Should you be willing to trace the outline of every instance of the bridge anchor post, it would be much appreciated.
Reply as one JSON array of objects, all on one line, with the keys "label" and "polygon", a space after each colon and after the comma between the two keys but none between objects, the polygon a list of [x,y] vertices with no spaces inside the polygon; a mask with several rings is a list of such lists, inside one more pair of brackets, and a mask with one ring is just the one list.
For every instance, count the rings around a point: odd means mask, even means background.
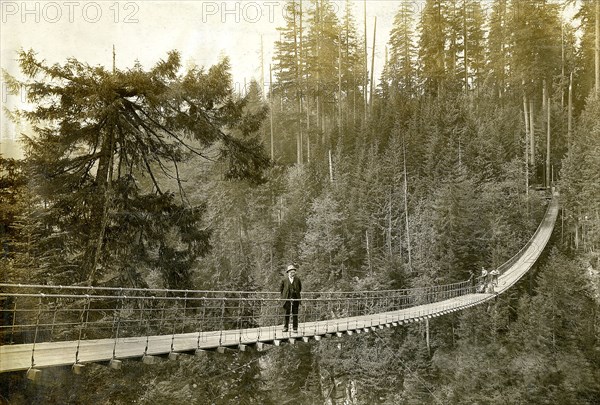
[{"label": "bridge anchor post", "polygon": [[27,379],[28,379],[34,382],[39,382],[41,378],[42,374],[42,370],[34,368],[31,368],[27,370],[26,375]]},{"label": "bridge anchor post", "polygon": [[112,369],[116,370],[120,370],[122,367],[122,361],[117,359],[111,359],[109,362],[109,367]]},{"label": "bridge anchor post", "polygon": [[72,370],[75,375],[79,375],[83,374],[85,367],[85,366],[86,365],[77,363],[73,365]]}]

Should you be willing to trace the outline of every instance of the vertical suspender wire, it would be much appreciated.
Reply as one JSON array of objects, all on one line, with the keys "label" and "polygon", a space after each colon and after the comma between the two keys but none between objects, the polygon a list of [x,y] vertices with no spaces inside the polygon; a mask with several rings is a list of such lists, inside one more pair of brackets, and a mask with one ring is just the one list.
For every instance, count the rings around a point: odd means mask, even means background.
[{"label": "vertical suspender wire", "polygon": [[197,343],[197,350],[200,350],[200,341],[202,330],[202,323],[204,322],[205,308],[205,297],[201,297],[200,304],[202,307],[202,313],[200,321],[198,328]]},{"label": "vertical suspender wire", "polygon": [[303,301],[305,302],[301,304],[304,310],[302,310],[302,317],[301,315],[302,323],[301,321],[302,327],[302,335],[305,335],[306,328],[306,324],[308,321],[307,315],[308,313],[309,306],[306,305],[306,301]]},{"label": "vertical suspender wire", "polygon": [[[54,329],[56,321],[57,313],[61,299],[59,296],[58,298],[56,298],[53,314],[51,327],[50,334],[50,342],[52,342],[53,341]],[[59,286],[59,288],[62,288],[62,286]]]},{"label": "vertical suspender wire", "polygon": [[41,293],[39,297],[38,310],[34,335],[34,339],[32,347],[31,360],[31,368],[33,368],[35,364],[34,358],[35,348],[36,345],[39,326],[39,323],[41,315],[42,304],[42,300],[45,295],[46,294]]},{"label": "vertical suspender wire", "polygon": [[351,294],[346,297],[346,331],[348,331],[350,329],[349,324],[349,320],[352,315],[351,314],[351,308],[352,298],[352,294]]},{"label": "vertical suspender wire", "polygon": [[140,299],[140,313],[139,326],[141,327],[143,322],[144,308],[144,298]]},{"label": "vertical suspender wire", "polygon": [[374,295],[369,294],[369,295],[371,298],[371,303],[369,311],[369,327],[373,326],[373,317],[370,315],[374,314],[375,307],[376,299],[377,301],[376,295],[377,293],[372,294]]},{"label": "vertical suspender wire", "polygon": [[161,312],[159,325],[158,329],[158,333],[160,336],[164,323],[164,316],[166,301],[166,299],[162,299],[161,306]]},{"label": "vertical suspender wire", "polygon": [[85,326],[89,318],[89,312],[91,300],[89,294],[85,294],[85,302],[81,314],[80,321],[78,338],[75,356],[75,364],[79,364],[79,353],[82,334]]},{"label": "vertical suspender wire", "polygon": [[243,292],[240,292],[238,298],[238,304],[236,309],[237,311],[237,318],[236,323],[235,321],[238,330],[239,336],[238,341],[241,345],[241,340],[242,328],[244,323],[242,317],[243,319],[243,307],[242,302],[243,298],[242,296]]},{"label": "vertical suspender wire", "polygon": [[376,310],[377,308],[377,324],[381,326],[382,321],[381,317],[383,311],[385,307],[385,293],[380,293],[382,294],[378,294],[377,301]]},{"label": "vertical suspender wire", "polygon": [[[171,329],[171,353],[175,351],[175,332],[176,324],[174,320],[173,321],[173,326]],[[187,306],[187,292],[186,290],[183,306],[183,322],[181,323],[185,323],[185,310]],[[157,297],[153,296],[152,297],[153,303],[156,298]],[[182,297],[177,297],[177,298],[178,303],[181,298]],[[161,324],[162,322],[162,314],[161,316]],[[183,329],[186,326],[182,326]],[[163,311],[164,309],[164,305],[163,306]],[[164,303],[164,299],[163,302]]]},{"label": "vertical suspender wire", "polygon": [[391,310],[393,306],[393,297],[392,292],[388,292],[386,293],[385,306],[385,324],[388,324],[388,319],[389,313]]},{"label": "vertical suspender wire", "polygon": [[187,300],[188,296],[188,290],[185,291],[184,300],[184,304],[183,313],[182,315],[183,319],[181,323],[182,327],[181,328],[181,333],[185,333],[186,319]]},{"label": "vertical suspender wire", "polygon": [[117,321],[118,313],[119,315],[118,308],[119,303],[122,293],[122,288],[120,288],[119,291],[118,295],[119,301],[118,299],[113,314],[113,320],[112,324],[111,333],[115,334],[115,328]]},{"label": "vertical suspender wire", "polygon": [[[170,351],[173,352],[175,335],[176,333],[176,324],[177,326],[176,318],[173,318],[172,321],[173,322],[172,327],[172,333],[171,342]],[[178,296],[177,299],[177,303],[179,303],[181,299],[182,298]],[[184,314],[185,312],[185,302],[184,304]],[[177,308],[179,305],[174,306]]]},{"label": "vertical suspender wire", "polygon": [[353,329],[357,329],[357,317],[360,316],[361,297],[361,293],[359,292],[354,292],[352,295],[352,300],[351,304],[352,312],[352,316],[354,319],[354,325]]},{"label": "vertical suspender wire", "polygon": [[202,309],[202,313],[201,320],[199,328],[198,341],[198,348],[200,348],[200,339],[201,333],[205,330],[204,325],[208,324],[207,323],[206,316],[206,305],[207,305],[206,301],[206,297],[203,296],[201,301]]},{"label": "vertical suspender wire", "polygon": [[314,334],[316,335],[318,334],[320,326],[319,322],[323,320],[322,312],[323,312],[322,308],[323,302],[323,294],[319,294],[315,299],[315,315]]},{"label": "vertical suspender wire", "polygon": [[331,323],[329,319],[334,318],[329,315],[332,313],[331,304],[331,294],[332,293],[328,292],[324,301],[325,305],[324,317],[325,319],[325,333],[329,333],[329,328]]},{"label": "vertical suspender wire", "polygon": [[222,344],[223,336],[224,323],[225,305],[226,299],[225,295],[222,299],[220,322],[219,341],[219,346],[223,345]]},{"label": "vertical suspender wire", "polygon": [[122,290],[121,288],[119,292],[120,300],[121,304],[119,309],[119,304],[115,309],[115,313],[117,320],[113,349],[112,359],[116,359],[116,347],[119,336],[121,321],[122,312],[124,308],[126,296],[122,295]]},{"label": "vertical suspender wire", "polygon": [[12,320],[11,333],[10,344],[13,344],[14,342],[14,337],[15,327],[17,315],[17,299],[15,296],[15,299],[13,307],[13,315]]},{"label": "vertical suspender wire", "polygon": [[242,335],[246,322],[244,322],[244,301],[246,301],[246,298],[241,295],[245,293],[240,293],[240,304],[238,307],[240,312],[239,315],[239,320],[240,318],[239,325],[239,339],[238,343],[242,345]]},{"label": "vertical suspender wire", "polygon": [[335,333],[339,332],[339,323],[338,319],[340,318],[341,306],[341,297],[335,296],[337,297],[333,299],[332,303],[335,303],[334,307],[336,311],[333,311],[335,320]]},{"label": "vertical suspender wire", "polygon": [[323,299],[322,313],[321,315],[325,322],[325,333],[328,333],[329,331],[330,322],[331,316],[330,317],[331,311],[330,307],[331,305],[331,295],[328,291]]},{"label": "vertical suspender wire", "polygon": [[260,339],[261,333],[261,329],[263,322],[263,298],[257,294],[256,299],[258,302],[258,315],[259,319],[257,323],[258,323],[257,336],[257,343]]},{"label": "vertical suspender wire", "polygon": [[[147,354],[148,349],[149,345],[149,322],[150,321],[146,320],[146,343],[143,356],[145,357]],[[144,302],[146,298],[144,297],[140,299],[142,300],[141,305],[140,326],[142,322],[144,315]]]}]

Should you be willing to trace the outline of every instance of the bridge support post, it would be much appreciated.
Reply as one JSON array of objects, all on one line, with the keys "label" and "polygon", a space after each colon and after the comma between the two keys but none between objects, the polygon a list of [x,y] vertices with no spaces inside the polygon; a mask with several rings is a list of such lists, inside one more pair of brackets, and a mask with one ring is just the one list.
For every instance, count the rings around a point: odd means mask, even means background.
[{"label": "bridge support post", "polygon": [[122,361],[117,359],[111,359],[109,362],[109,367],[116,370],[120,370],[122,367]]},{"label": "bridge support post", "polygon": [[85,366],[86,365],[77,363],[73,365],[72,370],[75,375],[79,375],[83,374],[85,367]]},{"label": "bridge support post", "polygon": [[260,352],[265,351],[273,347],[273,345],[267,343],[261,342],[257,342],[256,345],[257,350]]},{"label": "bridge support post", "polygon": [[33,368],[28,369],[26,375],[27,379],[28,379],[34,382],[39,382],[40,379],[42,375],[42,370]]}]

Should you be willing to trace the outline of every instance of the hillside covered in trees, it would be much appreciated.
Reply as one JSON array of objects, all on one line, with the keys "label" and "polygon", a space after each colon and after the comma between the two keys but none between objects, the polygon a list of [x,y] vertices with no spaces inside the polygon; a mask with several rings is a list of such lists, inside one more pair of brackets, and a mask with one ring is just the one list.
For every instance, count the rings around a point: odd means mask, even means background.
[{"label": "hillside covered in trees", "polygon": [[429,321],[429,341],[421,324],[259,353],[241,353],[146,366],[137,363],[118,371],[92,366],[91,377],[69,377],[58,370],[55,384],[34,387],[17,375],[1,376],[9,403],[77,403],[408,404],[589,404],[600,403],[600,114],[599,1],[425,0],[420,14],[409,3],[399,2],[381,76],[375,79],[360,20],[347,1],[345,11],[335,14],[329,0],[290,0],[272,64],[270,87],[254,81],[243,94],[234,93],[227,59],[210,68],[191,66],[183,70],[177,50],[167,55],[148,70],[138,65],[122,70],[91,66],[73,59],[51,67],[26,50],[18,55],[24,79],[5,78],[14,91],[26,85],[33,110],[14,112],[14,118],[28,120],[37,131],[24,139],[26,158],[22,161],[1,158],[2,282],[228,290],[275,290],[285,264],[296,263],[305,290],[356,291],[418,287],[467,280],[470,271],[498,266],[520,250],[535,230],[545,210],[547,188],[554,187],[560,192],[561,212],[550,247],[529,278],[492,303]]}]

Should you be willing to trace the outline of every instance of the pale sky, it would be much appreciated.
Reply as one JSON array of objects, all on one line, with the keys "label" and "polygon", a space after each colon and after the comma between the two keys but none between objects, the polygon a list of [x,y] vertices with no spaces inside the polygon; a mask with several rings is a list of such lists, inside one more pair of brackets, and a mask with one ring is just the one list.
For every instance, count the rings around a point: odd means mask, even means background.
[{"label": "pale sky", "polygon": [[[268,68],[273,56],[273,44],[280,37],[276,28],[283,26],[284,0],[257,0],[119,1],[88,0],[40,1],[2,1],[0,66],[11,74],[18,75],[18,69],[15,61],[16,51],[20,49],[32,49],[48,63],[64,63],[66,59],[72,57],[92,65],[112,66],[112,46],[116,48],[116,66],[121,69],[132,67],[136,59],[145,67],[150,67],[174,49],[180,50],[184,66],[191,62],[208,67],[216,63],[223,54],[229,56],[236,89],[240,89],[253,78],[260,82],[261,67],[260,43],[263,36],[265,82],[268,82]],[[370,56],[372,45],[373,19],[377,17],[375,77],[379,77],[384,59],[384,47],[388,41],[394,15],[402,2],[386,0],[367,0],[368,44]],[[5,154],[19,131],[2,113],[0,144]],[[2,107],[13,108],[21,103],[22,96],[8,95],[3,81],[2,90]],[[363,0],[352,0],[358,30],[363,33]],[[331,1],[335,8],[341,12],[345,6],[345,0]],[[416,12],[423,7],[424,1],[413,2]]]}]

